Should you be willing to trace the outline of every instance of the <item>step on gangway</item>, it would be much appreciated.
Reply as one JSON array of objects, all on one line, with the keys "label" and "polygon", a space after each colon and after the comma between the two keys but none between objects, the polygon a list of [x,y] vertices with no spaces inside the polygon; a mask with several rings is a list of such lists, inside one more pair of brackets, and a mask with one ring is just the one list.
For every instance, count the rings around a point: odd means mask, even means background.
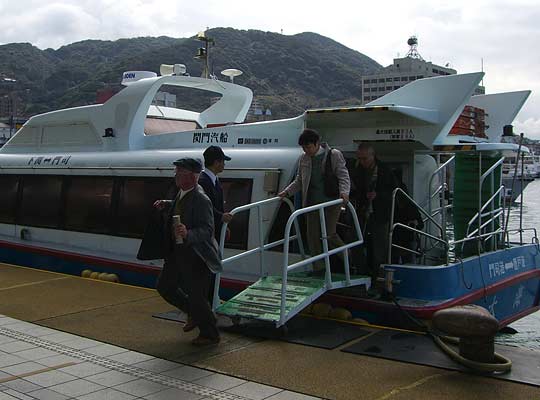
[{"label": "step on gangway", "polygon": [[[371,284],[371,278],[363,275],[351,276],[348,253],[349,249],[363,244],[363,238],[355,209],[349,201],[346,205],[353,218],[357,240],[334,249],[329,249],[324,209],[343,204],[343,200],[339,199],[295,210],[291,201],[285,198],[275,197],[235,208],[230,213],[234,215],[243,212],[248,212],[253,209],[257,210],[259,233],[259,246],[236,255],[223,259],[222,264],[225,271],[229,264],[242,258],[258,253],[260,258],[260,279],[226,302],[220,305],[219,290],[221,274],[216,274],[213,308],[218,314],[226,315],[236,321],[242,318],[259,320],[274,324],[277,329],[326,292],[330,290],[360,285],[365,285],[368,290]],[[285,201],[290,208],[291,214],[286,224],[283,239],[270,243],[264,243],[262,207],[277,201]],[[312,212],[319,212],[323,253],[309,257],[305,254],[298,221],[299,216]],[[282,276],[268,276],[264,271],[266,251],[283,244],[282,261]],[[325,260],[325,276],[315,277],[305,271],[307,266],[319,260]],[[330,256],[341,253],[344,266],[344,273],[332,273],[330,267]],[[297,241],[302,260],[290,264],[290,245],[291,241]],[[221,254],[223,254],[227,224],[224,224],[221,231],[220,244]],[[294,224],[294,235],[290,234]]]}]

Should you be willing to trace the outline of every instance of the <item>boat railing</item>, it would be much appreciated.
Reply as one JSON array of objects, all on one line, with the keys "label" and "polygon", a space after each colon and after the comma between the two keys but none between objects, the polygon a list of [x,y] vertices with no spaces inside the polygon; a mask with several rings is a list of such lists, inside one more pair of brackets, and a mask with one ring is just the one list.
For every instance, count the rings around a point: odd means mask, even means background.
[{"label": "boat railing", "polygon": [[[428,184],[428,207],[429,215],[434,216],[441,212],[442,226],[446,228],[447,210],[453,206],[444,204],[445,193],[449,188],[447,182],[447,170],[455,160],[456,156],[453,155],[436,169],[431,175]],[[433,180],[438,176],[440,176],[440,185],[432,192]],[[439,206],[434,211],[432,208],[432,201],[437,196],[439,196]],[[446,239],[446,231],[444,231],[443,238]],[[437,160],[440,161],[440,155],[437,155]]]},{"label": "boat railing", "polygon": [[[454,241],[452,245],[461,244],[461,253],[463,254],[466,242],[477,241],[477,251],[479,255],[482,251],[482,241],[486,242],[504,234],[504,215],[505,211],[503,199],[503,194],[505,189],[504,185],[500,185],[486,201],[482,204],[482,192],[484,184],[489,177],[489,183],[493,191],[495,187],[495,172],[503,163],[505,157],[502,157],[492,165],[483,173],[479,176],[478,195],[478,210],[469,220],[464,238]],[[482,231],[489,226],[489,232]],[[496,206],[497,198],[501,206]],[[497,241],[495,240],[493,248],[497,246]],[[502,223],[497,223],[502,219]],[[471,230],[476,225],[476,229]],[[487,212],[484,211],[489,208]]]},{"label": "boat railing", "polygon": [[523,233],[529,231],[533,231],[534,235],[531,240],[531,242],[537,245],[539,245],[539,241],[537,231],[537,229],[533,227],[531,228],[522,228],[510,229],[505,231],[505,235],[507,236],[507,241],[508,247],[510,244],[510,235],[516,234],[520,234],[520,239],[519,244],[522,245],[524,244],[523,237]]},{"label": "boat railing", "polygon": [[[426,211],[417,203],[401,188],[395,188],[392,194],[392,199],[390,221],[390,227],[388,237],[388,243],[390,244],[388,247],[387,262],[392,264],[392,249],[397,248],[420,256],[422,254],[415,249],[407,248],[393,243],[394,230],[397,228],[403,229],[419,235],[436,241],[442,244],[445,248],[447,255],[448,253],[449,245],[445,238],[445,226],[438,223],[432,216],[430,211]],[[424,231],[399,222],[394,222],[396,205],[396,199],[398,194],[399,194],[409,201],[426,217],[426,221],[433,223],[438,229],[440,233],[440,236],[436,236]]]},{"label": "boat railing", "polygon": [[[357,240],[329,250],[325,216],[324,209],[330,207],[339,205],[344,203],[342,199],[338,199],[296,210],[292,213],[287,222],[285,229],[282,271],[281,301],[280,316],[280,324],[285,323],[286,315],[286,304],[287,282],[288,274],[293,271],[319,260],[324,259],[325,265],[325,285],[328,290],[332,288],[332,277],[330,267],[330,257],[335,254],[342,253],[343,257],[346,286],[351,284],[350,270],[348,250],[363,243],[363,238],[355,208],[349,201],[345,205],[350,211],[357,236]],[[291,229],[293,224],[297,225],[297,220],[300,215],[319,211],[320,229],[323,249],[321,254],[310,257],[290,265],[289,264],[289,248]]]},{"label": "boat railing", "polygon": [[[223,267],[232,262],[254,254],[259,254],[260,272],[260,276],[265,276],[265,251],[284,244],[286,238],[279,240],[265,244],[265,234],[263,228],[263,224],[262,207],[272,203],[282,201],[287,204],[292,214],[295,208],[292,202],[288,198],[275,197],[248,204],[237,207],[230,211],[233,216],[242,212],[248,212],[253,209],[257,209],[258,235],[258,246],[243,252],[221,260]],[[300,233],[300,228],[298,221],[294,221],[295,234],[287,236],[288,241],[297,240],[301,256],[305,257],[304,247]],[[219,304],[219,293],[221,273],[217,272],[213,291],[214,293],[212,306],[214,310]],[[225,241],[228,223],[224,222],[220,234],[220,254],[224,254]]]}]

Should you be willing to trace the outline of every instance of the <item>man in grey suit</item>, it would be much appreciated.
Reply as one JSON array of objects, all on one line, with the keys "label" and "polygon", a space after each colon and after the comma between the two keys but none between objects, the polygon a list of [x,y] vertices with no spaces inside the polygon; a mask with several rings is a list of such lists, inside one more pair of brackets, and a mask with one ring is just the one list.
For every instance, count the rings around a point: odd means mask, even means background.
[{"label": "man in grey suit", "polygon": [[[197,182],[202,168],[201,160],[190,158],[184,158],[176,161],[175,181],[179,191],[174,200],[157,200],[153,206],[166,213],[165,233],[164,237],[166,253],[164,265],[157,283],[157,290],[166,301],[188,314],[199,329],[199,336],[191,342],[195,345],[201,346],[219,343],[220,337],[216,325],[216,320],[208,300],[208,295],[210,288],[211,274],[222,270],[218,246],[214,236],[214,228],[213,207],[211,202]],[[180,216],[180,223],[174,223],[172,216]]]}]

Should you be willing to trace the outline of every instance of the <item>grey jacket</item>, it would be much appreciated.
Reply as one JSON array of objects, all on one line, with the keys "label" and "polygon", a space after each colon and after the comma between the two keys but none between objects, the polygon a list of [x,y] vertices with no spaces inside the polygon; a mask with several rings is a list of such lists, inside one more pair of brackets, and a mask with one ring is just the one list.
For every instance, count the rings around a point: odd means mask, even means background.
[{"label": "grey jacket", "polygon": [[[181,223],[187,226],[188,234],[184,243],[192,247],[195,252],[205,263],[213,273],[222,271],[222,267],[218,244],[214,237],[214,228],[213,207],[211,202],[200,185],[197,185],[192,191],[186,194],[183,200],[181,219]],[[172,217],[174,210],[173,205],[175,201],[169,201],[165,211],[167,216],[166,220],[165,233],[166,249],[171,252],[175,244],[172,239]]]},{"label": "grey jacket", "polygon": [[[304,208],[307,203],[307,196],[311,175],[312,162],[311,157],[304,153],[299,158],[296,178],[284,189],[288,195],[292,195],[301,190],[302,192],[302,203]],[[343,154],[338,149],[332,149],[331,156],[332,169],[338,179],[340,195],[344,194],[349,195],[350,189],[350,179]],[[322,165],[323,173],[326,164],[328,153],[330,149],[326,143],[320,143],[325,152],[323,159]]]}]

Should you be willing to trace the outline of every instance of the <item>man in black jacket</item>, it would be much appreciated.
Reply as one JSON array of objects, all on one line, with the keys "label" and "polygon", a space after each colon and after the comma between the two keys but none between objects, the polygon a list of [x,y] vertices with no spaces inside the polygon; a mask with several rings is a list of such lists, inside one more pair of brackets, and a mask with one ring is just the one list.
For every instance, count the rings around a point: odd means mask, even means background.
[{"label": "man in black jacket", "polygon": [[388,237],[392,198],[392,192],[398,185],[392,170],[376,158],[375,152],[372,146],[367,144],[360,144],[357,150],[357,163],[351,174],[351,179],[355,188],[353,194],[360,222],[366,243],[367,255],[367,262],[363,267],[363,272],[371,275],[374,284],[377,277],[380,264],[386,263],[388,255]]}]

